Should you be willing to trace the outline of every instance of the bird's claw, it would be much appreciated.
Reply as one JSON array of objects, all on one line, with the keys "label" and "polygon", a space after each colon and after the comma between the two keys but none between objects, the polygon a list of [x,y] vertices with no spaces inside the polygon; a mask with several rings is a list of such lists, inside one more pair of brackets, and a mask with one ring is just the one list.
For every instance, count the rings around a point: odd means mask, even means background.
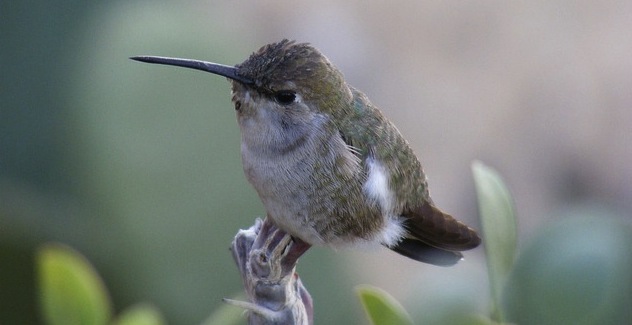
[{"label": "bird's claw", "polygon": [[301,240],[292,237],[274,225],[270,219],[266,218],[263,222],[258,218],[252,227],[246,230],[240,230],[233,241],[231,247],[231,252],[240,271],[247,296],[251,302],[224,300],[229,303],[246,309],[249,313],[249,324],[312,324],[313,314],[312,299],[295,272],[295,268],[298,258],[311,246]]}]

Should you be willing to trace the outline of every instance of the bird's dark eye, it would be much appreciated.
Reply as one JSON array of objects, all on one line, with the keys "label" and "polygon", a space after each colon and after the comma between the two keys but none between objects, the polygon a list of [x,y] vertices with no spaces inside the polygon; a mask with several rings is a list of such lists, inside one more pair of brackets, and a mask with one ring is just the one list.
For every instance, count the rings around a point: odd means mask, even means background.
[{"label": "bird's dark eye", "polygon": [[285,90],[283,91],[279,91],[274,94],[274,97],[277,102],[282,105],[288,105],[294,102],[296,98],[296,94],[292,91],[289,91]]}]

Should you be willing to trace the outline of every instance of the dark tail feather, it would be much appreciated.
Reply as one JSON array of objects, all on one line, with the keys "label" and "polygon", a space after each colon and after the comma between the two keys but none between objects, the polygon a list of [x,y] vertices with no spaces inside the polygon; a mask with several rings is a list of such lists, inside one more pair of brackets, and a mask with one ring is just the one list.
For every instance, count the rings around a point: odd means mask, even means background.
[{"label": "dark tail feather", "polygon": [[450,215],[443,212],[428,202],[424,203],[412,209],[406,209],[402,214],[405,219],[404,224],[409,233],[410,237],[424,242],[431,246],[448,251],[459,251],[468,250],[476,247],[480,244],[481,240],[477,233],[472,229],[455,219]]},{"label": "dark tail feather", "polygon": [[407,238],[405,238],[395,246],[389,248],[397,253],[418,261],[439,266],[451,266],[457,263],[463,257],[461,253],[437,248],[424,243],[418,240]]}]

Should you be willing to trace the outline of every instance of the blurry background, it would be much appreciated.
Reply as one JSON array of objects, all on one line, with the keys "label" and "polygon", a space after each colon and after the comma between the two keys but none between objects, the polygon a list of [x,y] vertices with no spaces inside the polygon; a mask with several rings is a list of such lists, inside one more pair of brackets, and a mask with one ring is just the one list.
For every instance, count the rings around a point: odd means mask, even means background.
[{"label": "blurry background", "polygon": [[[138,301],[154,302],[172,324],[198,324],[222,304],[220,299],[242,291],[240,280],[227,248],[237,230],[251,225],[265,211],[242,174],[239,153],[240,140],[226,80],[205,73],[141,64],[127,57],[144,54],[185,57],[236,65],[263,44],[287,38],[314,44],[397,125],[419,155],[428,174],[434,199],[443,209],[478,228],[474,188],[470,170],[471,160],[480,159],[500,170],[515,196],[521,246],[544,224],[578,209],[628,219],[632,208],[632,10],[631,1],[431,2],[277,2],[191,1],[177,4],[165,1],[5,1],[0,4],[0,284],[0,324],[38,323],[33,258],[36,247],[47,240],[65,243],[85,254],[103,276],[117,311]],[[487,282],[482,249],[466,253],[466,260],[449,270],[416,263],[386,251],[337,251],[315,247],[302,258],[298,269],[315,302],[317,324],[363,323],[365,319],[352,290],[355,284],[370,283],[388,290],[419,319],[430,310],[439,314],[445,300],[467,311],[487,312]]]}]

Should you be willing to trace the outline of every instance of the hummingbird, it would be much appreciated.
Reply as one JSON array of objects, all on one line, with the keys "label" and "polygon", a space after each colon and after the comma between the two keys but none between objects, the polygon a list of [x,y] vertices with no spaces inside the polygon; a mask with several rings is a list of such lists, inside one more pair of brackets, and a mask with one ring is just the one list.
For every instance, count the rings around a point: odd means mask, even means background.
[{"label": "hummingbird", "polygon": [[463,257],[461,251],[477,247],[481,241],[476,231],[436,207],[429,194],[427,178],[416,155],[398,130],[364,94],[347,83],[342,73],[318,50],[308,43],[299,43],[285,39],[262,47],[242,63],[232,66],[196,60],[153,56],[136,56],[130,58],[137,61],[196,69],[226,77],[232,86],[232,100],[241,134],[241,156],[245,176],[256,191],[273,223],[292,236],[312,245],[329,246],[334,248],[377,243],[414,260],[440,266],[454,265]]}]

